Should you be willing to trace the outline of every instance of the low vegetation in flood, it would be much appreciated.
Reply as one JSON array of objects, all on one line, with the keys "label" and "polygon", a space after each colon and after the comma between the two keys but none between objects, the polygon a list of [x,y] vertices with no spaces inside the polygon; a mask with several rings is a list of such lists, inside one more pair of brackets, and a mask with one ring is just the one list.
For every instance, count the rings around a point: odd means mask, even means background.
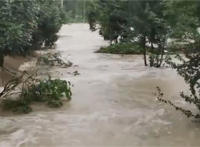
[{"label": "low vegetation in flood", "polygon": [[113,44],[107,47],[105,47],[99,48],[101,49],[96,52],[98,53],[103,53],[118,54],[142,54],[141,50],[139,45],[132,43],[120,43],[116,44]]},{"label": "low vegetation in flood", "polygon": [[64,68],[70,67],[72,66],[72,62],[68,61],[66,62],[61,59],[59,54],[57,53],[52,54],[54,53],[47,53],[47,54],[40,56],[37,61],[37,65],[43,65],[52,66],[56,66]]},{"label": "low vegetation in flood", "polygon": [[36,78],[33,76],[26,76],[26,78],[23,77],[25,76],[23,76],[12,80],[5,85],[3,92],[0,93],[1,101],[1,105],[3,109],[8,111],[12,111],[16,113],[28,113],[32,111],[31,104],[34,103],[43,103],[47,104],[47,106],[54,108],[60,107],[62,106],[64,101],[68,101],[71,100],[72,95],[71,88],[71,83],[67,81],[58,79],[54,79],[54,80],[49,77],[48,79],[44,80],[40,80]]}]

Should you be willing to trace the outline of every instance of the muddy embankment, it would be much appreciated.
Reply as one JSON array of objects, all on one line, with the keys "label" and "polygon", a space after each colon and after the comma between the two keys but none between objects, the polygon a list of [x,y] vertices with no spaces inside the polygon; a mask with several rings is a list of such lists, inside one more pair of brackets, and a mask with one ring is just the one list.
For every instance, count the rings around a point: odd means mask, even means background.
[{"label": "muddy embankment", "polygon": [[10,80],[21,73],[22,71],[30,69],[27,66],[27,64],[29,64],[34,61],[35,61],[38,55],[38,54],[35,53],[31,56],[25,56],[27,57],[19,56],[13,56],[15,57],[7,56],[5,58],[4,65],[4,69],[0,68],[0,87],[1,87]]},{"label": "muddy embankment", "polygon": [[55,67],[59,66],[61,68],[67,68],[71,66],[73,64],[69,61],[64,61],[60,58],[60,54],[55,50],[50,49],[48,50],[40,50],[36,51],[30,56],[23,57],[21,56],[14,56],[16,57],[6,56],[5,58],[4,67],[2,68],[0,68],[0,93],[3,89],[4,85],[10,81],[11,80],[22,75],[25,70],[29,75],[35,74],[33,75],[43,79],[44,78],[51,74],[49,69]]},{"label": "muddy embankment", "polygon": [[0,69],[0,86],[2,86],[10,80],[16,75],[19,73],[20,66],[21,66],[26,62],[30,61],[31,59],[31,57],[18,57],[20,56],[14,57],[6,56],[5,59],[4,65],[5,69]]}]

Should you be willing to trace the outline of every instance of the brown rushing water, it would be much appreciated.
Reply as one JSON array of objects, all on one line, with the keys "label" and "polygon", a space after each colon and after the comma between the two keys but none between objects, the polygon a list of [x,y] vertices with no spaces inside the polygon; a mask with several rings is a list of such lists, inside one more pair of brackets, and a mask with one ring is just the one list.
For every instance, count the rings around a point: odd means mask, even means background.
[{"label": "brown rushing water", "polygon": [[[183,79],[177,76],[176,72],[170,69],[156,69],[143,66],[143,61],[141,56],[128,56],[101,54],[94,53],[100,46],[108,44],[95,32],[89,32],[87,24],[74,24],[70,25],[64,25],[60,32],[60,38],[57,44],[57,48],[64,59],[70,59],[75,65],[68,69],[59,69],[55,68],[49,69],[53,76],[68,80],[74,84],[73,91],[73,98],[71,102],[60,109],[39,108],[29,115],[13,116],[8,117],[4,116],[0,117],[0,147],[64,147],[68,146],[83,147],[139,147],[195,147],[200,146],[200,125],[199,123],[187,118],[179,112],[174,111],[171,107],[156,101],[154,93],[156,86],[160,86],[168,97],[174,97],[173,101],[181,105],[185,106],[186,104],[178,98],[179,91],[186,89]],[[81,74],[78,76],[73,76],[72,72],[77,71]]]}]

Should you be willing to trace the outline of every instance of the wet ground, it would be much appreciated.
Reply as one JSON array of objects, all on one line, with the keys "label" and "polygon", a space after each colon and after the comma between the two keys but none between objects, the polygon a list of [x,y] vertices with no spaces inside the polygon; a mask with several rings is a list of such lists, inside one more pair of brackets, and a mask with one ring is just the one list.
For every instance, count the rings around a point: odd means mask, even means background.
[{"label": "wet ground", "polygon": [[[53,109],[38,107],[32,114],[17,116],[0,116],[0,147],[64,147],[68,146],[83,147],[154,147],[196,147],[200,146],[200,142],[199,138],[200,132],[200,126],[199,122],[186,118],[184,115],[168,106],[157,101],[155,96],[156,86],[160,86],[166,97],[170,97],[176,103],[185,107],[186,104],[179,99],[179,91],[188,89],[181,77],[177,76],[176,72],[170,69],[159,69],[144,67],[143,64],[142,56],[128,56],[101,54],[93,53],[100,47],[108,44],[98,34],[98,32],[90,32],[86,24],[64,25],[60,32],[60,38],[57,44],[57,49],[61,54],[63,59],[69,60],[73,62],[74,66],[68,69],[60,69],[56,68],[48,69],[54,77],[69,80],[74,84],[72,101],[60,109]],[[78,71],[80,75],[74,76],[74,71]]]}]

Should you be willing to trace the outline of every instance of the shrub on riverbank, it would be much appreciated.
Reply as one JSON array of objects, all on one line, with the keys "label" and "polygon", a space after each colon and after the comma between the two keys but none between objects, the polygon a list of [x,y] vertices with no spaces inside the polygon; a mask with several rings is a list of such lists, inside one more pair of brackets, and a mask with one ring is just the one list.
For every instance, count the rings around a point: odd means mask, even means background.
[{"label": "shrub on riverbank", "polygon": [[37,30],[33,33],[33,37],[32,41],[33,49],[40,49],[43,44],[46,48],[52,47],[57,40],[58,39],[57,32],[59,31],[64,20],[63,15],[64,13],[60,8],[59,2],[51,0],[47,0],[49,1],[38,1],[39,9],[38,13],[37,14]]},{"label": "shrub on riverbank", "polygon": [[[44,103],[51,107],[55,108],[60,107],[63,105],[63,101],[66,100],[71,100],[72,93],[71,90],[71,83],[63,80],[57,79],[53,80],[50,78],[46,80],[39,80],[33,77],[33,76],[29,76],[25,78],[23,77],[17,78],[9,82],[5,86],[3,91],[0,95],[1,98],[3,99],[1,104],[4,110],[12,111],[18,113],[28,113],[32,111],[31,105],[33,102]],[[16,88],[21,89],[17,92]],[[17,97],[16,98],[17,93],[19,93]]]},{"label": "shrub on riverbank", "polygon": [[113,44],[107,47],[105,47],[99,48],[101,49],[96,52],[98,53],[103,53],[118,54],[142,54],[140,46],[134,43],[116,43],[118,44]]}]

